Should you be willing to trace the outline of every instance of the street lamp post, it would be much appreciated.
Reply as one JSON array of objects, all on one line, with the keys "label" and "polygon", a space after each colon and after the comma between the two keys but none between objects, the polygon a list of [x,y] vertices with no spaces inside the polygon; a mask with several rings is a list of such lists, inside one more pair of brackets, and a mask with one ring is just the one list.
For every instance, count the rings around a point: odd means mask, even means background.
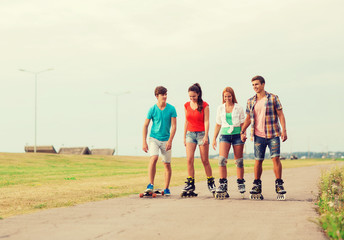
[{"label": "street lamp post", "polygon": [[30,71],[23,69],[19,69],[19,71],[26,72],[32,74],[34,74],[35,78],[35,111],[35,117],[34,130],[35,134],[34,139],[34,153],[36,153],[37,147],[37,84],[38,74],[49,71],[54,70],[51,68],[48,69],[36,72]]},{"label": "street lamp post", "polygon": [[116,130],[115,141],[116,141],[115,144],[116,145],[115,152],[117,157],[118,155],[118,97],[125,94],[129,94],[131,92],[129,91],[127,91],[125,92],[114,93],[106,92],[104,93],[115,97],[115,105],[116,109],[115,114],[116,127],[115,125]]}]

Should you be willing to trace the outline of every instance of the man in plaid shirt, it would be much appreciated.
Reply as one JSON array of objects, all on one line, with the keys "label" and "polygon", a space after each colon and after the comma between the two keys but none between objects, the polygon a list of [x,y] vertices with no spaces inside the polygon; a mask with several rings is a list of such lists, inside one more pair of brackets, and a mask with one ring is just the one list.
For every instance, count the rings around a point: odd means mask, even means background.
[{"label": "man in plaid shirt", "polygon": [[[276,179],[275,183],[276,187],[276,193],[281,194],[285,194],[286,192],[283,187],[282,172],[282,165],[280,161],[280,136],[283,142],[287,140],[286,123],[281,104],[278,96],[265,91],[265,81],[263,77],[259,76],[254,76],[251,81],[253,88],[256,93],[252,98],[248,99],[246,111],[247,116],[242,127],[241,135],[242,141],[246,141],[246,135],[245,131],[251,123],[251,140],[254,140],[254,148],[255,160],[254,173],[255,179],[253,183],[253,187],[250,193],[253,194],[261,194],[261,185],[262,165],[265,155],[266,147],[269,147],[271,156],[273,163]],[[282,128],[280,130],[279,120]]]}]

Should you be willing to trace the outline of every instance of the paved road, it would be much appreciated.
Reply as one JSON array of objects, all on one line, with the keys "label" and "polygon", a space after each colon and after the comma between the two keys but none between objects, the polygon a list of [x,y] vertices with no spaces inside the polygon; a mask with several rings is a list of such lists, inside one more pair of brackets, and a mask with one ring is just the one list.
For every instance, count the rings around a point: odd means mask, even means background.
[{"label": "paved road", "polygon": [[[200,195],[196,198],[180,199],[179,194],[183,186],[172,188],[172,196],[153,199],[140,199],[137,195],[128,197],[84,204],[73,207],[47,210],[32,214],[13,217],[0,221],[0,240],[7,239],[36,239],[62,240],[95,239],[99,240],[112,239],[221,239],[310,239],[314,240],[327,239],[320,229],[313,221],[317,216],[312,201],[316,198],[317,188],[317,181],[324,166],[313,166],[304,168],[288,169],[284,170],[285,187],[288,192],[287,201],[276,201],[274,190],[274,177],[272,171],[264,171],[263,176],[263,192],[265,199],[261,201],[248,200],[246,193],[246,199],[242,199],[236,189],[236,183],[234,178],[229,180],[231,198],[224,200],[215,200],[206,189],[206,183],[202,182],[195,185]],[[246,174],[247,188],[252,188],[253,174]]]}]

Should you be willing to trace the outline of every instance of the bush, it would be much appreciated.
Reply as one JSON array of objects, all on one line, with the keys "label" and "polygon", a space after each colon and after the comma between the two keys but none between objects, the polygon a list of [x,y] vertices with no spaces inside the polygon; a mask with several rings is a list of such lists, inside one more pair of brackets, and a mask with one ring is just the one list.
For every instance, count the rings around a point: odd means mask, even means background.
[{"label": "bush", "polygon": [[319,206],[318,210],[320,215],[319,220],[322,227],[330,238],[331,239],[344,239],[344,167],[340,168],[337,167],[322,173],[321,179],[319,185],[319,193],[317,205]]}]

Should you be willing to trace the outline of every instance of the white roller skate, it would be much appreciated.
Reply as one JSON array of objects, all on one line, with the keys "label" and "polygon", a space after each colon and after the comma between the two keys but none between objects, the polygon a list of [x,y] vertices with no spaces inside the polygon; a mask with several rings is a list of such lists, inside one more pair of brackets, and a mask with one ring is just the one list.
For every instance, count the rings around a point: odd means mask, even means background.
[{"label": "white roller skate", "polygon": [[240,193],[242,197],[243,199],[244,197],[244,193],[246,192],[245,185],[245,180],[243,179],[237,179],[238,189],[238,190]]}]

